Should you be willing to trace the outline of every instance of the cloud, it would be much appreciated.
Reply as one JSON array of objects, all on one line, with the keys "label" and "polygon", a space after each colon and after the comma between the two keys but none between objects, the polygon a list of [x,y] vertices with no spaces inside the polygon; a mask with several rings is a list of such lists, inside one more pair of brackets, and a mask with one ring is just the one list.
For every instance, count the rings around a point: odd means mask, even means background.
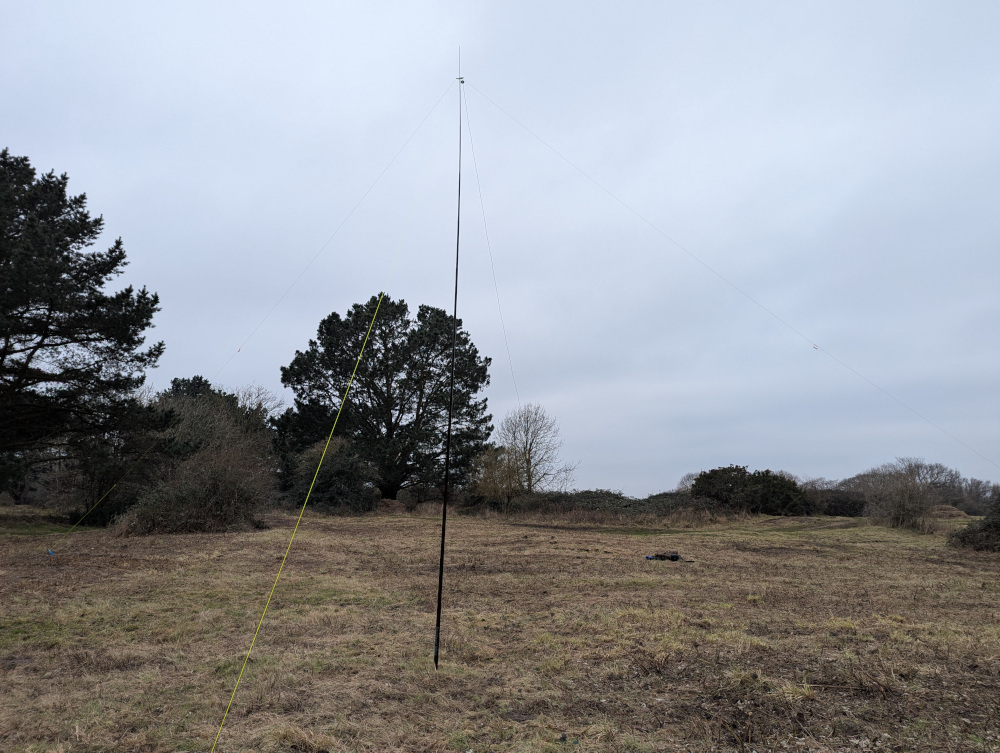
[{"label": "cloud", "polygon": [[[458,4],[333,6],[302,1],[281,7],[253,3],[60,6],[56,14],[44,2],[10,9],[0,89],[6,145],[42,170],[64,171],[106,221],[106,241],[122,235],[131,261],[123,282],[149,286],[163,298],[154,334],[169,346],[153,384],[199,373],[228,386],[255,382],[279,389],[279,369],[312,336],[320,319],[382,289],[411,303],[449,304],[454,247],[458,45],[494,262],[490,267],[470,142],[464,154],[461,315],[481,350],[494,358],[490,403],[497,416],[516,403],[496,308],[495,269],[520,398],[544,404],[561,421],[569,459],[579,460],[578,483],[639,493],[672,487],[684,472],[738,462],[836,478],[902,455],[922,455],[980,477],[997,478],[998,354],[1000,149],[994,133],[1000,106],[995,4],[757,5]],[[830,353],[987,457],[985,461],[824,354]],[[432,113],[340,232],[333,234],[428,112]],[[687,250],[687,254],[581,174],[582,170]]]}]

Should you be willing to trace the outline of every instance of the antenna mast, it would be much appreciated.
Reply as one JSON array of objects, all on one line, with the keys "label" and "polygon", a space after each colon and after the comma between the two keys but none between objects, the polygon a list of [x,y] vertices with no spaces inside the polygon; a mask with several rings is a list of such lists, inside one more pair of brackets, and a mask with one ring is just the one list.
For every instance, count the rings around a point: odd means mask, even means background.
[{"label": "antenna mast", "polygon": [[445,454],[445,471],[443,495],[442,518],[438,585],[434,651],[433,659],[435,668],[438,669],[439,657],[445,547],[445,542],[447,511],[450,494],[450,458],[455,377],[455,358],[457,347],[457,332],[458,324],[457,313],[461,202],[462,115],[462,88],[464,80],[460,73],[460,49],[459,51],[459,74],[457,78],[459,99],[458,118],[459,134],[458,145],[458,188],[456,238],[454,297],[453,306],[453,334],[448,419]]}]

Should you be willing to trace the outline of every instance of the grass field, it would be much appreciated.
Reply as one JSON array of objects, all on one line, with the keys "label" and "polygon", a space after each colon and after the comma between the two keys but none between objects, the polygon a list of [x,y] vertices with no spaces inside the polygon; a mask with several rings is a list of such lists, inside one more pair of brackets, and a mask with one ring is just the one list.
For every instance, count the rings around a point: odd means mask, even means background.
[{"label": "grass field", "polygon": [[[396,515],[336,519],[307,513],[216,750],[221,751],[859,751],[1000,751],[1000,556],[946,548],[943,535],[923,535],[868,526],[856,519],[755,519],[691,528],[631,528],[539,520],[450,519],[441,669],[431,664],[439,523],[431,517]],[[0,750],[9,751],[209,751],[295,519],[274,513],[270,529],[248,533],[121,538],[108,531],[82,530],[59,542],[39,511],[0,507]],[[647,561],[645,554],[677,549],[692,563]]]}]

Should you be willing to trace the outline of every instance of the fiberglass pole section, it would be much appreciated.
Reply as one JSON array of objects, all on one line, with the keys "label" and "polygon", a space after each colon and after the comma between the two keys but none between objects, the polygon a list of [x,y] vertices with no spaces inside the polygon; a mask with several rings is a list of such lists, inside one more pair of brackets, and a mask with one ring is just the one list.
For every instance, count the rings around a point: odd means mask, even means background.
[{"label": "fiberglass pole section", "polygon": [[449,500],[450,458],[455,377],[455,355],[457,347],[457,330],[458,326],[457,309],[459,261],[461,188],[461,158],[462,124],[461,111],[463,78],[458,76],[459,108],[458,180],[458,182],[454,299],[453,304],[453,330],[448,419],[448,423],[446,439],[445,466],[439,570],[433,665],[438,668],[439,657],[445,547],[447,509]]}]

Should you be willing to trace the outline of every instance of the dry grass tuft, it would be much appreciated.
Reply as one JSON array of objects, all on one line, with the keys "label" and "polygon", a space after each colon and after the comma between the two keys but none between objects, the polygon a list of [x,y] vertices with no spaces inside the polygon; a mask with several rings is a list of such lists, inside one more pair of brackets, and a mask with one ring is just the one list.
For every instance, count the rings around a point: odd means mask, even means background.
[{"label": "dry grass tuft", "polygon": [[[821,518],[712,520],[683,517],[657,521],[529,517],[510,520],[450,517],[441,669],[431,665],[438,526],[432,518],[383,510],[367,517],[325,517],[307,512],[220,740],[218,751],[629,751],[997,751],[1000,747],[1000,561],[995,554],[947,549],[943,537],[865,525],[862,520]],[[295,518],[278,512],[267,516],[272,529],[252,532],[117,538],[108,531],[82,531],[59,543],[55,557],[44,553],[56,541],[43,518],[32,522],[20,508],[0,508],[0,750],[78,753],[117,750],[149,752],[210,749]],[[646,561],[645,554],[673,549],[695,562]]]}]

